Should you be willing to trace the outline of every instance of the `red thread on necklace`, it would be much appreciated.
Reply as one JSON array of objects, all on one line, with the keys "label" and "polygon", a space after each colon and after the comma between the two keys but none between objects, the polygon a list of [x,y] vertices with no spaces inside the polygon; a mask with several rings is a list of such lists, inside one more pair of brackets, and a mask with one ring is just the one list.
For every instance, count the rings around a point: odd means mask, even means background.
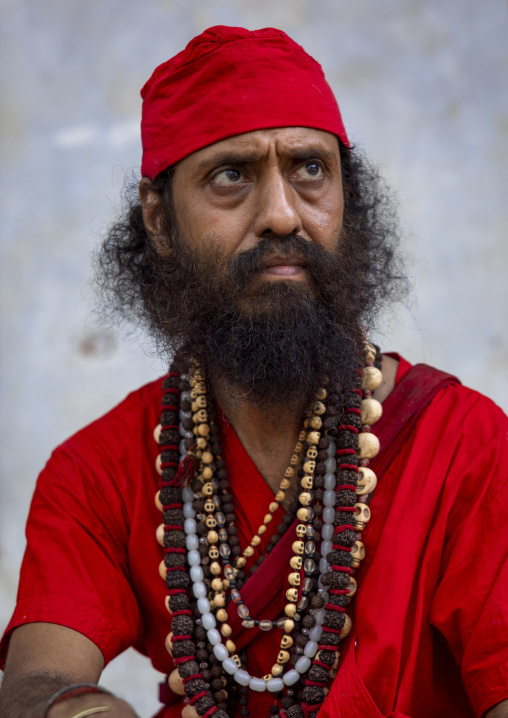
[{"label": "red thread on necklace", "polygon": [[185,571],[185,567],[183,566],[177,566],[175,567],[165,567],[168,572],[173,571],[179,570],[181,571]]},{"label": "red thread on necklace", "polygon": [[218,710],[217,706],[213,706],[201,717],[204,718],[208,718],[212,715]]},{"label": "red thread on necklace", "polygon": [[164,412],[165,411],[177,411],[179,407],[173,404],[162,404],[161,410]]},{"label": "red thread on necklace", "polygon": [[171,430],[175,430],[175,431],[179,429],[178,425],[170,424],[166,424],[161,426],[161,433],[162,431]]},{"label": "red thread on necklace", "polygon": [[329,589],[329,593],[333,595],[349,595],[350,593],[349,589]]},{"label": "red thread on necklace", "polygon": [[334,550],[341,550],[350,552],[351,551],[351,547],[347,547],[339,544],[332,544],[333,551]]},{"label": "red thread on necklace", "polygon": [[361,416],[361,411],[360,409],[355,407],[351,407],[351,408],[346,409],[344,413],[353,413],[359,416]]},{"label": "red thread on necklace", "polygon": [[353,507],[336,507],[336,509],[334,510],[341,512],[355,512],[357,508]]},{"label": "red thread on necklace", "polygon": [[[313,664],[313,665],[317,665],[326,669],[329,671],[331,668],[332,667],[328,665],[318,659],[314,659]],[[330,647],[328,647],[327,650],[330,650]]]},{"label": "red thread on necklace", "polygon": [[195,656],[193,655],[188,655],[190,656],[185,656],[178,658],[173,658],[173,662],[176,666],[180,664],[188,661],[195,660]]},{"label": "red thread on necklace", "polygon": [[182,609],[177,611],[171,612],[171,617],[183,615],[192,616],[192,612],[188,609]]},{"label": "red thread on necklace", "polygon": [[347,448],[345,449],[338,449],[336,450],[336,454],[337,456],[348,455],[356,455],[356,450],[352,448]]},{"label": "red thread on necklace", "polygon": [[179,446],[175,444],[163,444],[165,445],[160,445],[160,448],[161,452],[166,451],[179,451]]},{"label": "red thread on necklace", "polygon": [[197,678],[202,679],[202,675],[200,673],[196,673],[182,679],[184,684],[185,684],[190,681]]},{"label": "red thread on necklace", "polygon": [[354,530],[354,526],[350,524],[343,524],[345,525],[336,526],[334,532],[335,534],[340,533],[348,529],[350,530]]},{"label": "red thread on necklace", "polygon": [[359,396],[363,396],[363,393],[361,389],[351,389],[350,391],[359,395]]},{"label": "red thread on necklace", "polygon": [[198,700],[202,697],[207,695],[207,694],[206,690],[204,690],[198,693],[190,699],[189,700],[189,705],[192,705]]},{"label": "red thread on necklace", "polygon": [[181,503],[174,503],[172,504],[166,504],[165,507],[167,509],[183,508]]},{"label": "red thread on necklace", "polygon": [[344,464],[339,464],[339,470],[351,470],[357,472],[358,472],[358,466],[352,464],[348,464],[342,463]]},{"label": "red thread on necklace", "polygon": [[[336,629],[329,627],[323,626],[323,631],[330,633],[337,634],[341,635],[340,634],[342,633],[342,629]],[[317,647],[322,649],[326,648],[325,646],[320,646],[322,647]],[[328,646],[326,650],[332,650]]]},{"label": "red thread on necklace", "polygon": [[179,486],[183,485],[188,486],[190,482],[194,477],[198,466],[198,462],[195,456],[187,454],[178,466],[178,469],[173,480],[174,485]]},{"label": "red thread on necklace", "polygon": [[176,468],[179,466],[179,462],[169,461],[165,462],[161,462],[161,470],[165,469],[166,468]]},{"label": "red thread on necklace", "polygon": [[338,491],[343,490],[347,490],[356,491],[356,487],[354,485],[348,484],[343,484],[345,485],[341,485],[337,486],[335,490]]},{"label": "red thread on necklace", "polygon": [[173,547],[169,547],[164,551],[167,553],[179,553],[184,554],[186,553],[186,549],[182,548]]},{"label": "red thread on necklace", "polygon": [[355,434],[358,434],[358,429],[355,427],[351,425],[342,425],[338,427],[339,432],[340,431],[343,431],[347,430],[351,431]]},{"label": "red thread on necklace", "polygon": [[168,589],[167,591],[167,595],[170,596],[178,594],[186,594],[186,590],[184,589],[172,588],[174,589]]},{"label": "red thread on necklace", "polygon": [[183,530],[183,525],[171,524],[167,525],[165,525],[164,528],[165,531],[174,530]]},{"label": "red thread on necklace", "polygon": [[309,718],[310,714],[320,709],[322,705],[322,703],[314,704],[302,703],[301,705],[305,718]]},{"label": "red thread on necklace", "polygon": [[345,613],[345,608],[341,606],[337,606],[333,604],[330,603],[326,603],[325,608],[327,610],[333,610],[341,613]]},{"label": "red thread on necklace", "polygon": [[332,570],[337,571],[342,571],[347,573],[352,574],[352,569],[348,567],[340,566],[336,565],[332,565]]},{"label": "red thread on necklace", "polygon": [[305,682],[305,685],[312,686],[317,686],[321,687],[325,686],[325,683],[323,682],[312,681],[307,679]]},{"label": "red thread on necklace", "polygon": [[164,389],[163,393],[165,394],[169,394],[170,393],[178,395],[180,394],[180,390],[177,388],[170,388],[172,387]]},{"label": "red thread on necklace", "polygon": [[191,634],[182,634],[180,635],[173,635],[171,638],[171,642],[176,642],[182,640],[190,640],[191,636]]}]

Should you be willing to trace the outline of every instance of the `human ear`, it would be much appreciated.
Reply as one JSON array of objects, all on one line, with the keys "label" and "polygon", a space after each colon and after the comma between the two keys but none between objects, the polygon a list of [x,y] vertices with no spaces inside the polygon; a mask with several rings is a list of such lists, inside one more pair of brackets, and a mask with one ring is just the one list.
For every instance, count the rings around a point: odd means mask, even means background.
[{"label": "human ear", "polygon": [[168,255],[170,250],[162,228],[162,211],[161,204],[162,200],[160,192],[154,188],[153,184],[149,178],[143,177],[139,184],[139,192],[141,203],[143,220],[146,231],[156,250],[161,255]]}]

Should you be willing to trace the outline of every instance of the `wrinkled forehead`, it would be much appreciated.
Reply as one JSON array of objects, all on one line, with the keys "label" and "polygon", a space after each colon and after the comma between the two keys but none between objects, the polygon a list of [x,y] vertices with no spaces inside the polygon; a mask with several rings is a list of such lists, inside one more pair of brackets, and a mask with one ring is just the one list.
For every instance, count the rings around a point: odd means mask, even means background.
[{"label": "wrinkled forehead", "polygon": [[195,171],[204,173],[222,164],[244,164],[271,161],[284,162],[290,160],[322,159],[332,163],[340,161],[339,143],[337,136],[326,131],[297,126],[257,130],[240,134],[218,141],[196,151],[177,163],[177,169],[181,167],[191,168]]}]

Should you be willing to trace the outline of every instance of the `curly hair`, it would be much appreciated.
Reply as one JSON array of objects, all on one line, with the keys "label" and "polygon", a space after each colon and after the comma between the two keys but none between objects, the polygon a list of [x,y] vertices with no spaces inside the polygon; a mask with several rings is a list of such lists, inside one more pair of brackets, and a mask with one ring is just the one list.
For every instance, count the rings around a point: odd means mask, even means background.
[{"label": "curly hair", "polygon": [[[345,291],[354,291],[362,324],[368,329],[372,328],[376,315],[388,304],[401,299],[407,294],[409,285],[404,273],[404,265],[399,250],[401,236],[394,198],[379,172],[359,149],[345,147],[339,140],[344,202],[343,236],[351,238],[354,260],[363,278],[362,286],[344,287]],[[95,284],[102,301],[102,310],[107,316],[140,324],[148,330],[156,340],[163,329],[165,305],[164,294],[165,271],[171,261],[157,252],[145,229],[138,191],[138,178],[125,183],[122,216],[110,227],[94,260],[95,270]],[[159,212],[168,244],[172,244],[176,226],[172,197],[173,166],[159,174],[152,183],[152,187],[160,196]]]}]

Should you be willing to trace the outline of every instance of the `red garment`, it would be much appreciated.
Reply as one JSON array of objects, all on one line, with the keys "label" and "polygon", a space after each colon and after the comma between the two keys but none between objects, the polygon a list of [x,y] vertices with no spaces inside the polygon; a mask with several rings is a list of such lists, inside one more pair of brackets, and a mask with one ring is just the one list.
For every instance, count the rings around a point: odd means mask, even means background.
[{"label": "red garment", "polygon": [[[466,388],[453,385],[440,392],[422,416],[408,441],[380,482],[371,503],[372,521],[364,533],[367,557],[358,574],[359,589],[354,620],[358,640],[343,651],[342,664],[319,718],[400,716],[462,718],[481,714],[508,696],[508,583],[506,579],[508,422],[500,410],[487,399]],[[35,620],[58,623],[82,632],[97,644],[108,661],[131,644],[149,655],[157,669],[168,673],[172,665],[163,643],[171,623],[164,607],[165,587],[157,572],[163,551],[152,537],[161,517],[152,500],[160,479],[153,468],[158,449],[150,434],[157,423],[161,389],[159,380],[135,392],[109,414],[84,429],[56,450],[38,482],[27,528],[28,545],[22,569],[18,603],[1,646],[4,656],[10,628]],[[236,506],[241,545],[245,545],[260,524],[272,494],[243,449],[232,428],[224,428],[223,444]],[[250,644],[248,668],[261,676],[275,662],[277,630]],[[164,718],[180,718],[182,702],[164,711]],[[251,715],[266,715],[264,710],[256,709],[253,698]],[[395,481],[398,490],[388,501]]]},{"label": "red garment", "polygon": [[271,28],[252,31],[237,27],[215,26],[192,39],[184,50],[155,69],[151,77],[142,89],[143,105],[141,126],[143,150],[142,175],[154,179],[160,172],[192,153],[225,138],[260,129],[294,126],[313,128],[327,131],[338,136],[348,148],[349,143],[335,97],[324,76],[321,66],[283,31]]}]

